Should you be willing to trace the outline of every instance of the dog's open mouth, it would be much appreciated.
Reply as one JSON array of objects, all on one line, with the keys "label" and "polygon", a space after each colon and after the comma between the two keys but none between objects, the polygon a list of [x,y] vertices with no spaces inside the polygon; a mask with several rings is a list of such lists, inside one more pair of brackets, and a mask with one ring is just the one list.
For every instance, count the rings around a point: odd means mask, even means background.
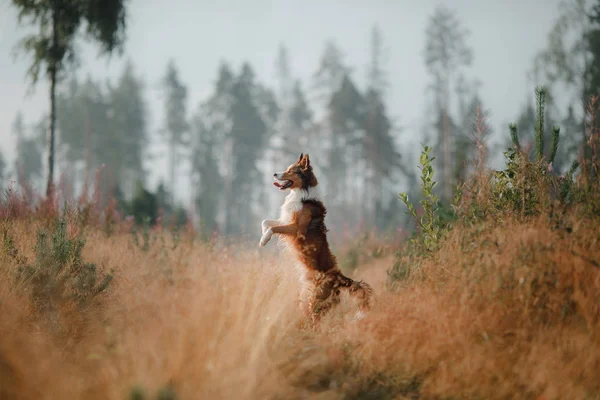
[{"label": "dog's open mouth", "polygon": [[284,190],[292,186],[293,184],[294,183],[290,180],[278,180],[280,181],[275,181],[273,184],[281,190]]}]

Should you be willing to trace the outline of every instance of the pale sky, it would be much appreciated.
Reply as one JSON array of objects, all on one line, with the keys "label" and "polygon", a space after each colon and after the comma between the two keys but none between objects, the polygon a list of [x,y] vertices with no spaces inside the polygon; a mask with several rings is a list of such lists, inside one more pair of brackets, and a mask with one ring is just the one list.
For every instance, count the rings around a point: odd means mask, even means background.
[{"label": "pale sky", "polygon": [[[354,77],[359,84],[364,83],[369,55],[370,30],[375,22],[381,28],[388,51],[387,69],[390,81],[388,110],[398,121],[409,141],[418,143],[426,102],[425,88],[430,81],[423,62],[424,32],[428,18],[437,4],[442,3],[455,10],[463,24],[471,33],[467,40],[474,52],[474,60],[467,77],[477,77],[482,83],[480,93],[485,105],[492,113],[491,123],[497,134],[507,134],[506,124],[515,119],[527,96],[533,96],[533,89],[525,73],[530,69],[534,55],[545,45],[547,35],[558,12],[558,0],[456,0],[441,2],[429,0],[306,0],[302,1],[280,0],[132,0],[125,52],[145,81],[150,109],[150,125],[153,133],[159,128],[162,117],[162,106],[158,83],[165,70],[168,58],[174,58],[190,94],[189,112],[194,112],[199,102],[211,93],[220,60],[229,60],[237,71],[243,61],[250,61],[261,83],[274,87],[274,59],[280,44],[285,44],[289,50],[293,74],[308,88],[308,80],[315,71],[326,40],[333,39],[345,53],[347,63],[354,68]],[[49,108],[46,82],[40,82],[32,95],[28,96],[25,75],[30,60],[23,56],[15,60],[12,55],[13,46],[24,33],[17,25],[15,12],[9,0],[0,0],[0,136],[5,157],[12,163],[15,141],[11,134],[11,124],[18,110],[23,111],[27,122],[32,123]],[[78,72],[79,76],[90,74],[95,78],[115,77],[121,70],[125,58],[97,59],[97,47],[82,44],[82,62]],[[156,163],[152,171],[151,183],[160,176],[167,177],[164,160]],[[180,182],[180,194],[184,195],[186,182]],[[163,152],[160,146],[153,151]]]}]

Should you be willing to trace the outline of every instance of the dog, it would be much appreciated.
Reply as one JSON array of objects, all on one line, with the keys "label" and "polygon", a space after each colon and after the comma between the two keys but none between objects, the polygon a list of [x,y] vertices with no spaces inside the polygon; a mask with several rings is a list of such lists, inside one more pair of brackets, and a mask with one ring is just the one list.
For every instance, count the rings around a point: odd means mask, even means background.
[{"label": "dog", "polygon": [[[343,275],[328,244],[325,218],[327,211],[319,194],[318,181],[313,171],[308,154],[300,154],[299,158],[284,171],[274,174],[274,184],[280,191],[290,190],[280,210],[280,216],[278,220],[264,219],[261,224],[262,236],[258,245],[263,248],[276,233],[284,243],[297,257],[302,286],[300,297],[300,306],[305,315],[311,318],[313,325],[328,311],[339,303],[341,291],[346,290],[350,295],[358,300],[359,317],[370,308],[374,292],[370,285],[362,281],[355,281]],[[304,298],[309,296],[308,303]]]}]

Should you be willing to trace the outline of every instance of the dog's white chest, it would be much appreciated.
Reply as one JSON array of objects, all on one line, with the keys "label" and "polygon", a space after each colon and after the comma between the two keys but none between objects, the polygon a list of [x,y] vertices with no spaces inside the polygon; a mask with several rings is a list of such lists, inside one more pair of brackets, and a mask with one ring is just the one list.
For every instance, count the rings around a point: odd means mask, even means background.
[{"label": "dog's white chest", "polygon": [[317,188],[314,187],[308,190],[304,189],[292,189],[286,197],[284,202],[281,208],[280,213],[279,221],[283,224],[288,224],[292,222],[293,214],[301,210],[303,206],[303,201],[311,199],[316,200],[320,200],[320,194]]},{"label": "dog's white chest", "polygon": [[295,192],[291,192],[286,198],[280,210],[280,222],[284,224],[288,224],[292,222],[293,214],[301,210],[303,206],[302,200],[301,196],[298,196]]}]

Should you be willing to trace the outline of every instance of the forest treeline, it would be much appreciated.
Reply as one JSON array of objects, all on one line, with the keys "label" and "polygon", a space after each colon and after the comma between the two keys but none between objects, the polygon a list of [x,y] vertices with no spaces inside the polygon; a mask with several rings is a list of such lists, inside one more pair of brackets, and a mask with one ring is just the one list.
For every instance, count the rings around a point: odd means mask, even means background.
[{"label": "forest treeline", "polygon": [[[62,57],[74,50],[66,45],[64,54],[57,54],[58,44],[34,55],[34,61],[47,63],[46,77],[56,84],[52,112],[35,121],[25,121],[20,113],[14,119],[13,132],[17,139],[16,162],[11,167],[0,159],[0,172],[5,183],[11,176],[22,187],[42,188],[47,180],[48,126],[56,137],[53,157],[64,197],[74,197],[100,180],[104,203],[114,196],[123,214],[147,215],[154,222],[159,207],[177,214],[177,219],[193,218],[205,232],[235,235],[253,231],[265,213],[274,213],[280,199],[268,180],[273,171],[291,163],[303,151],[319,162],[319,180],[325,192],[331,226],[387,231],[395,229],[405,220],[397,194],[402,188],[419,197],[414,156],[399,147],[409,133],[396,122],[401,116],[387,106],[389,72],[385,60],[387,50],[402,51],[385,43],[383,32],[375,25],[370,32],[370,50],[366,72],[346,63],[343,48],[328,40],[310,81],[303,82],[293,75],[293,62],[285,45],[280,47],[274,60],[277,72],[272,81],[261,83],[249,62],[236,65],[223,60],[213,78],[213,92],[198,104],[190,104],[188,87],[180,76],[176,60],[166,60],[161,83],[164,117],[157,135],[150,129],[146,87],[133,60],[126,63],[118,79],[105,81],[89,76],[82,80],[64,72]],[[452,198],[453,187],[468,177],[474,153],[484,146],[492,133],[485,121],[488,113],[479,93],[480,81],[468,71],[475,55],[469,44],[469,32],[455,11],[441,5],[432,11],[424,33],[423,60],[431,81],[426,93],[428,104],[421,141],[432,145],[440,175],[439,196],[447,204]],[[598,93],[600,86],[600,0],[571,0],[565,1],[554,25],[549,27],[548,44],[533,61],[530,73],[533,83],[546,86],[546,127],[561,126],[561,146],[553,165],[553,173],[564,173],[575,158],[586,152],[586,103],[590,96]],[[101,16],[115,23],[111,25],[100,19],[97,38],[111,52],[124,26],[123,1],[110,1],[116,12]],[[155,189],[149,189],[147,177],[156,156],[149,151],[153,143],[166,144],[168,161],[167,179]],[[536,123],[535,107],[529,93],[516,122],[521,132],[532,132]],[[175,188],[183,180],[193,194],[193,207],[183,212]],[[52,7],[14,0],[21,13],[36,7],[51,7],[42,11],[54,16]],[[83,19],[93,28],[96,15],[89,11],[71,17]],[[30,39],[43,43],[49,31],[42,29]],[[364,86],[356,83],[359,72],[368,76]],[[183,169],[184,161],[192,167]]]}]

